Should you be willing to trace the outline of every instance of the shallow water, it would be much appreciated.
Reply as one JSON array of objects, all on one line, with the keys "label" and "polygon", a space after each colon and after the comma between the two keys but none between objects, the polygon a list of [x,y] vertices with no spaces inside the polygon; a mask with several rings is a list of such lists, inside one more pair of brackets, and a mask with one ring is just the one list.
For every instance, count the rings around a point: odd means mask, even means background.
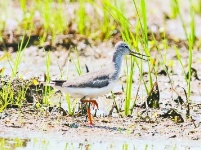
[{"label": "shallow water", "polygon": [[111,142],[87,142],[89,141],[85,140],[82,142],[70,142],[56,139],[40,138],[23,139],[17,138],[0,138],[0,148],[4,150],[15,150],[13,149],[20,150],[56,150],[54,149],[61,150],[131,150],[129,149],[138,150],[163,150],[161,149],[170,150],[182,150],[191,149],[196,150],[201,149],[201,145],[200,147],[198,143],[193,142],[191,143],[183,140],[179,141],[178,140],[174,141],[167,140],[167,141],[160,142],[160,140],[153,140],[155,141],[149,140],[140,140],[138,139],[127,142],[115,142],[116,141],[109,143]]}]

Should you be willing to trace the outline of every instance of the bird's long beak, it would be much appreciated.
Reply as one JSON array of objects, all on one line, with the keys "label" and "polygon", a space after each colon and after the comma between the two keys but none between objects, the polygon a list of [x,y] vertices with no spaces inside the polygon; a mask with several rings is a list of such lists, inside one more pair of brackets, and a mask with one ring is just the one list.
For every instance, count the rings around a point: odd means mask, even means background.
[{"label": "bird's long beak", "polygon": [[[149,56],[138,53],[130,50],[130,55],[134,56],[143,60],[148,61],[150,60],[148,58]],[[147,57],[145,58],[142,57]]]}]

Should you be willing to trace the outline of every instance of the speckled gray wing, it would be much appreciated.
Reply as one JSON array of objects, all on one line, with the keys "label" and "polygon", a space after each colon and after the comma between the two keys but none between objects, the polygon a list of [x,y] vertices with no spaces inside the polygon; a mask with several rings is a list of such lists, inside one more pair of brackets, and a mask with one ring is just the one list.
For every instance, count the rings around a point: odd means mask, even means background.
[{"label": "speckled gray wing", "polygon": [[109,82],[109,77],[107,76],[100,76],[96,78],[95,78],[92,80],[85,82],[81,82],[78,84],[68,84],[68,87],[82,88],[86,87],[93,88],[101,88],[107,86],[108,86]]},{"label": "speckled gray wing", "polygon": [[54,80],[55,86],[60,86],[66,88],[64,87],[81,88],[87,87],[92,88],[99,88],[104,87],[109,85],[110,79],[112,74],[111,72],[107,70],[108,73],[106,73],[106,70],[101,70],[101,71],[90,73],[88,73],[84,75],[78,77],[72,80],[70,80],[71,82],[66,81],[62,80]]},{"label": "speckled gray wing", "polygon": [[91,88],[99,88],[107,86],[109,83],[109,77],[107,76],[99,76],[101,77],[94,78],[94,79],[87,82],[83,82],[77,83],[79,82],[71,83],[73,82],[69,83],[68,82],[61,80],[54,80],[51,82],[54,82],[55,86],[60,86],[66,88],[64,87],[80,88],[88,87]]}]

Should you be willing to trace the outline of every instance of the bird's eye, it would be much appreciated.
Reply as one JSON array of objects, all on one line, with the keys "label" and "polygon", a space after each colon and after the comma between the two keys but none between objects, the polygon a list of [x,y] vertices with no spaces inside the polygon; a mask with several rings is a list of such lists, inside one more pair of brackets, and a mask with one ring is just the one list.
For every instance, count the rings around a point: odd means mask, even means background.
[{"label": "bird's eye", "polygon": [[129,49],[129,48],[126,44],[124,47],[128,49]]}]

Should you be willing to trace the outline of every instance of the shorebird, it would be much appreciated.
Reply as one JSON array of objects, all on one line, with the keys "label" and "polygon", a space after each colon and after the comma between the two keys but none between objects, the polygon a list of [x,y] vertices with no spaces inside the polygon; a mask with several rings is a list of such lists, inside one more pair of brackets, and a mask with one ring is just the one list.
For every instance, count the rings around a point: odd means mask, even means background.
[{"label": "shorebird", "polygon": [[[94,104],[98,109],[98,104],[94,98],[98,98],[97,97],[105,94],[111,92],[115,84],[118,79],[120,73],[122,61],[124,55],[131,55],[144,60],[148,60],[143,58],[143,56],[147,56],[130,50],[129,46],[125,43],[126,42],[121,41],[115,45],[115,52],[114,52],[112,61],[111,66],[101,70],[94,72],[90,72],[69,81],[63,80],[52,80],[53,86],[55,88],[61,91],[62,92],[66,93],[73,97],[77,98],[81,98],[82,103],[83,102],[88,102]],[[87,111],[89,121],[89,125],[93,125],[90,111],[90,106],[89,108],[88,106]]]}]

